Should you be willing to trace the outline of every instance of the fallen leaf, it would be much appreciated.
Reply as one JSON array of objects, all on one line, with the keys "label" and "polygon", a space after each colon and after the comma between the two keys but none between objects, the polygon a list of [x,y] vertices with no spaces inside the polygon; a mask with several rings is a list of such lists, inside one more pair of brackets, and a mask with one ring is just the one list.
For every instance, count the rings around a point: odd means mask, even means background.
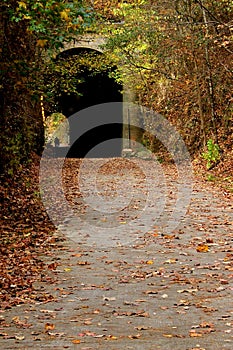
[{"label": "fallen leaf", "polygon": [[154,261],[153,260],[149,260],[145,263],[149,265],[154,264]]},{"label": "fallen leaf", "polygon": [[77,264],[81,266],[88,265],[90,265],[90,263],[86,261],[79,261]]},{"label": "fallen leaf", "polygon": [[61,337],[65,335],[65,333],[61,332],[62,333],[54,332],[48,332],[49,335],[55,337]]},{"label": "fallen leaf", "polygon": [[146,326],[138,326],[134,328],[140,331],[144,330],[148,330],[150,328]]},{"label": "fallen leaf", "polygon": [[72,343],[75,344],[80,344],[81,342],[81,340],[77,339],[72,340]]},{"label": "fallen leaf", "polygon": [[209,246],[205,244],[199,244],[196,249],[197,252],[204,252],[202,253],[207,252],[209,251]]},{"label": "fallen leaf", "polygon": [[15,339],[19,341],[21,341],[25,339],[26,338],[22,335],[15,335]]},{"label": "fallen leaf", "polygon": [[46,331],[50,330],[54,330],[55,329],[55,325],[51,323],[46,323],[45,325],[45,329]]},{"label": "fallen leaf", "polygon": [[189,332],[189,336],[192,337],[202,337],[202,333],[198,332],[197,332],[194,330],[190,330]]},{"label": "fallen leaf", "polygon": [[57,268],[58,264],[56,263],[52,263],[48,265],[48,269],[53,270],[55,270]]},{"label": "fallen leaf", "polygon": [[133,340],[134,339],[139,339],[141,336],[141,334],[136,334],[138,335],[129,335],[128,338]]},{"label": "fallen leaf", "polygon": [[200,327],[203,328],[214,328],[214,324],[212,323],[203,321],[203,322],[200,323]]},{"label": "fallen leaf", "polygon": [[177,262],[177,259],[169,259],[164,262],[167,264],[173,264]]},{"label": "fallen leaf", "polygon": [[108,335],[107,338],[109,340],[116,340],[119,338],[117,337],[112,335]]},{"label": "fallen leaf", "polygon": [[175,238],[177,236],[173,235],[162,234],[162,236],[164,239],[168,239],[171,240]]},{"label": "fallen leaf", "polygon": [[149,290],[142,293],[149,295],[158,294],[158,291],[154,290]]},{"label": "fallen leaf", "polygon": [[91,322],[93,321],[88,320],[84,321],[84,324],[87,325],[91,325],[93,323]]}]

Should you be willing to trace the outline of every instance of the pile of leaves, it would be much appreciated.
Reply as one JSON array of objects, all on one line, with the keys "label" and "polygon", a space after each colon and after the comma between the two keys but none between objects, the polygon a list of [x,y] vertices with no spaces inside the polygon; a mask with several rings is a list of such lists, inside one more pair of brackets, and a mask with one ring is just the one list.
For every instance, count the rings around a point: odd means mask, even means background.
[{"label": "pile of leaves", "polygon": [[46,252],[49,248],[53,239],[54,226],[52,225],[40,200],[38,182],[39,158],[35,156],[32,164],[27,168],[22,168],[13,178],[1,179],[0,187],[3,199],[2,204],[2,211],[0,245],[0,267],[1,271],[0,290],[0,301],[3,308],[8,308],[15,305],[33,300],[37,300],[38,296],[33,287],[34,281],[43,281],[46,275],[46,267],[39,257]]}]

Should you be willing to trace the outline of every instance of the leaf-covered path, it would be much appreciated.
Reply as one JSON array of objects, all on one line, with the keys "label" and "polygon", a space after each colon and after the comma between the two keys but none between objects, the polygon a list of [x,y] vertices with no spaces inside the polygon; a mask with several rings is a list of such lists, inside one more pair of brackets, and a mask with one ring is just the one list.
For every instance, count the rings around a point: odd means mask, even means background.
[{"label": "leaf-covered path", "polygon": [[[52,251],[43,258],[50,272],[44,282],[39,282],[33,285],[42,298],[33,303],[19,306],[1,312],[0,349],[80,349],[85,350],[100,349],[179,350],[203,349],[208,350],[233,349],[233,308],[232,301],[233,253],[232,248],[233,228],[232,199],[223,193],[210,189],[198,180],[194,180],[194,185],[189,208],[187,213],[173,233],[162,233],[157,222],[144,231],[137,227],[137,239],[129,239],[129,227],[127,219],[136,213],[140,205],[133,204],[127,215],[120,212],[113,220],[118,220],[121,237],[119,244],[109,244],[110,238],[114,241],[114,235],[103,238],[102,244],[93,242],[97,225],[93,227],[93,231],[81,236],[76,222],[67,218],[67,226],[55,235]],[[97,182],[99,193],[107,198],[116,196],[117,186],[132,190],[140,188],[144,191],[142,172],[136,170],[130,178],[130,169],[126,163],[124,173],[122,160],[105,160],[106,164],[98,174]],[[88,205],[79,202],[80,192],[76,185],[75,178],[79,160],[69,160],[66,165],[65,178],[67,198],[87,221]],[[171,203],[165,206],[165,219],[173,206],[177,178],[172,165],[163,169],[166,179],[166,190]],[[153,161],[141,161],[140,169],[148,170],[147,177],[153,177]],[[105,225],[107,219],[103,216],[94,219]],[[70,231],[73,231],[74,241],[69,240]],[[145,212],[147,220],[153,219]],[[132,187],[132,179],[137,182]],[[121,238],[125,236],[125,245]],[[59,203],[56,208],[59,214]]]}]

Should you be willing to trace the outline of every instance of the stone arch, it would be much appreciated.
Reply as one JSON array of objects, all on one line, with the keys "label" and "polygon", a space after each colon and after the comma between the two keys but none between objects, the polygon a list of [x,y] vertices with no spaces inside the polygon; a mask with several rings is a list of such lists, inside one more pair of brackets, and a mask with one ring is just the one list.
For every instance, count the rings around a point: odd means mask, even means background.
[{"label": "stone arch", "polygon": [[[64,93],[59,99],[58,103],[60,111],[70,120],[70,141],[71,147],[68,153],[68,157],[84,157],[89,150],[108,139],[119,139],[118,143],[115,143],[116,147],[111,152],[102,150],[100,154],[96,154],[97,157],[121,156],[122,149],[123,129],[123,111],[119,115],[119,122],[112,124],[100,126],[90,130],[76,140],[76,131],[78,127],[78,121],[73,118],[68,118],[72,115],[87,108],[92,106],[109,102],[123,102],[122,88],[123,87],[116,83],[114,79],[109,77],[106,72],[101,72],[92,77],[87,71],[85,76],[84,82],[79,85],[79,91],[82,95],[81,97],[74,94]],[[102,39],[91,40],[90,38],[85,38],[75,43],[71,44],[65,46],[63,51],[59,55],[64,57],[86,53],[96,53],[98,56],[103,54],[99,46],[103,43]],[[91,118],[95,118],[90,114],[84,122],[92,124]]]},{"label": "stone arch", "polygon": [[85,35],[75,40],[73,40],[70,42],[66,43],[61,51],[62,52],[67,51],[71,49],[80,48],[84,48],[91,49],[96,51],[103,52],[102,44],[103,46],[105,42],[105,39],[102,37],[95,35]]}]

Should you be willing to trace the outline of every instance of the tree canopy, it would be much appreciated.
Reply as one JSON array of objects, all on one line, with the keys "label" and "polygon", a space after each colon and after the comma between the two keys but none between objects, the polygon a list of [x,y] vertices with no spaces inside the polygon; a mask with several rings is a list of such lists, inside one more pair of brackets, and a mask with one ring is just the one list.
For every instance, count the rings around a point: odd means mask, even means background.
[{"label": "tree canopy", "polygon": [[29,158],[30,153],[34,151],[38,153],[42,152],[44,134],[40,103],[40,97],[44,92],[42,72],[49,63],[51,59],[63,46],[90,26],[92,19],[92,10],[81,1],[27,0],[22,1],[10,0],[3,0],[1,4],[0,26],[1,30],[0,42],[1,46],[1,83],[0,87],[1,99],[1,170],[5,173],[11,173]]},{"label": "tree canopy", "polygon": [[130,3],[125,1],[113,9],[116,17],[121,18],[121,25],[102,26],[101,30],[108,40],[106,48],[109,54],[114,56],[122,70],[122,77],[136,92],[140,103],[153,108],[169,118],[179,128],[191,151],[206,145],[207,139],[211,137],[218,143],[232,133],[232,55],[233,51],[232,42],[232,14],[233,10],[232,1],[228,0],[214,1],[202,0],[152,1],[141,0]]}]

